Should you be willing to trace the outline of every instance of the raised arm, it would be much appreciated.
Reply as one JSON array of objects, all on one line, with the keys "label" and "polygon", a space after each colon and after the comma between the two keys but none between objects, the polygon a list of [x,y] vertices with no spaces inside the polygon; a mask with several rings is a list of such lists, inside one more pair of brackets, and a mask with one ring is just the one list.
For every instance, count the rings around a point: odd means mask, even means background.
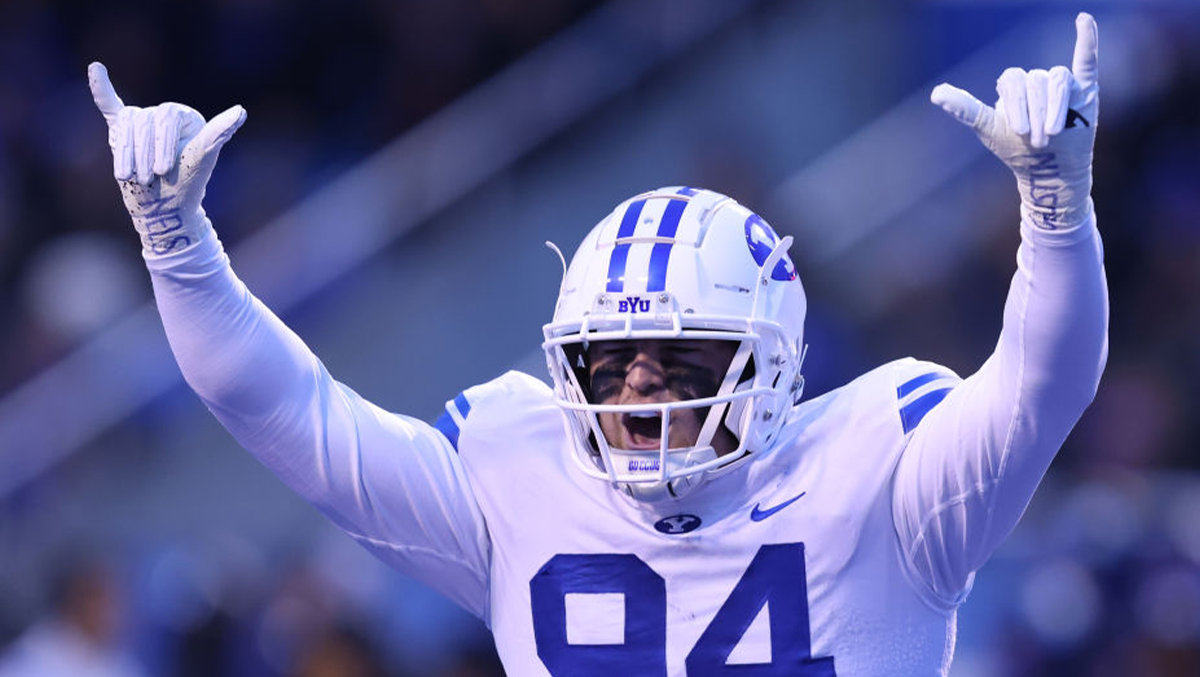
[{"label": "raised arm", "polygon": [[1081,13],[1076,20],[1077,36],[1072,69],[1060,65],[1048,71],[1010,68],[999,77],[995,109],[947,83],[934,88],[931,100],[974,131],[983,143],[1014,172],[1021,200],[1021,242],[997,348],[980,369],[955,387],[914,429],[897,469],[893,504],[895,524],[907,562],[934,602],[950,608],[969,590],[972,575],[1014,527],[1062,442],[1094,396],[1107,355],[1108,304],[1100,241],[1090,196],[1092,155],[1098,112],[1097,27],[1091,15]]},{"label": "raised arm", "polygon": [[194,109],[172,102],[149,108],[126,107],[117,95],[102,64],[89,66],[89,81],[95,101],[107,122],[115,177],[139,235],[168,340],[187,382],[229,431],[283,481],[385,561],[436,588],[478,616],[485,615],[489,545],[485,525],[457,455],[445,437],[424,422],[382,411],[333,379],[308,347],[256,298],[235,275],[200,203],[222,147],[246,119],[245,110],[236,105],[206,122]]}]

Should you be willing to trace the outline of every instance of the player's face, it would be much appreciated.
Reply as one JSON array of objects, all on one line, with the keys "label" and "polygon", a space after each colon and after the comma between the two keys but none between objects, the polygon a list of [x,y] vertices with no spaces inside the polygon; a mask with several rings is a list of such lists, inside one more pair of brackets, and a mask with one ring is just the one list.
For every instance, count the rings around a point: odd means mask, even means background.
[{"label": "player's face", "polygon": [[[737,342],[716,340],[620,340],[592,342],[589,347],[592,400],[597,404],[638,404],[671,402],[715,396],[737,348]],[[626,413],[603,413],[598,415],[601,429],[610,445],[622,449],[660,449],[662,416],[637,416]],[[677,448],[694,446],[709,408],[673,410],[668,431],[668,448]],[[736,449],[736,439],[724,426],[719,426],[711,444],[719,455]]]}]

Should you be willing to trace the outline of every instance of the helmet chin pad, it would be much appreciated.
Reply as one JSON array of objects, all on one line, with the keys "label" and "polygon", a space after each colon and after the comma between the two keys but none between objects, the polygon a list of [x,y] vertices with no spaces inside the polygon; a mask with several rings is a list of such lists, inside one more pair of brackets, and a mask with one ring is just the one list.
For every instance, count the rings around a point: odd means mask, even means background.
[{"label": "helmet chin pad", "polygon": [[[671,480],[650,482],[624,482],[619,484],[629,496],[643,502],[653,503],[669,499],[681,498],[702,483],[699,476],[686,474]],[[641,464],[646,464],[647,475],[652,477],[658,474],[658,454],[648,455],[643,452],[632,452],[616,449],[610,449],[609,454],[614,463],[632,469]],[[685,453],[668,454],[668,464],[678,466],[679,471],[716,459],[717,455],[711,446],[694,449]]]}]

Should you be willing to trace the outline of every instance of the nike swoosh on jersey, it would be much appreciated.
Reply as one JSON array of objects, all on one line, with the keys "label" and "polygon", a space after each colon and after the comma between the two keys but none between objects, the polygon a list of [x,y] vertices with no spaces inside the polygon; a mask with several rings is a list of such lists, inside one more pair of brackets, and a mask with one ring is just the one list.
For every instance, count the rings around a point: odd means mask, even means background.
[{"label": "nike swoosh on jersey", "polygon": [[806,492],[801,492],[800,494],[784,502],[765,510],[760,510],[759,505],[761,504],[756,504],[752,510],[751,515],[751,519],[756,522],[761,521],[773,515],[793,503],[806,494]]}]

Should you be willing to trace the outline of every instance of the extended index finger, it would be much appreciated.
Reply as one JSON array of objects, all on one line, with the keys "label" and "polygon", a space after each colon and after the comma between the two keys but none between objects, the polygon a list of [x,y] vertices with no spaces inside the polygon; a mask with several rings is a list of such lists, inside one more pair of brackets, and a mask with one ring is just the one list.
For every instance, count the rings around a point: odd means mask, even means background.
[{"label": "extended index finger", "polygon": [[88,66],[89,85],[96,105],[108,123],[112,123],[124,105],[111,83],[106,67],[98,62],[93,62]]},{"label": "extended index finger", "polygon": [[1097,82],[1098,74],[1098,30],[1096,22],[1093,16],[1085,12],[1080,12],[1076,19],[1077,39],[1075,45],[1072,69],[1072,73],[1080,86],[1085,88]]}]

